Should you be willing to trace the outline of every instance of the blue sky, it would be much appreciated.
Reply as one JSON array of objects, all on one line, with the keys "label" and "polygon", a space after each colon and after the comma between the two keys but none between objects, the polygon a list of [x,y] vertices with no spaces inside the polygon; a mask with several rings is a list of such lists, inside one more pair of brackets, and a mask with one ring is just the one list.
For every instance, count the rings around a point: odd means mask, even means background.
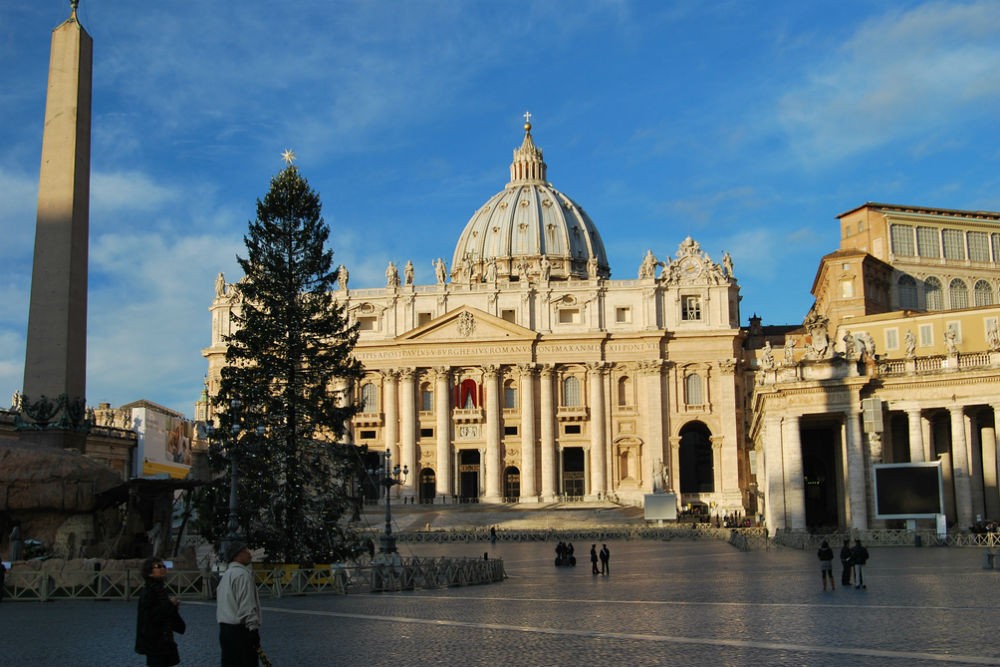
[{"label": "blue sky", "polygon": [[[868,201],[962,209],[1000,211],[1000,2],[731,1],[711,2],[549,0],[529,3],[430,0],[401,2],[291,0],[268,2],[82,0],[78,16],[94,40],[94,75],[88,371],[88,402],[120,404],[144,397],[192,416],[206,367],[200,351],[209,341],[213,280],[219,270],[233,281],[246,227],[288,147],[296,152],[299,169],[322,198],[336,261],[351,268],[351,287],[382,286],[386,263],[414,261],[418,283],[432,282],[431,258],[449,258],[471,213],[506,184],[512,149],[521,143],[524,110],[531,110],[535,142],[544,152],[551,183],[586,209],[602,233],[614,278],[632,278],[647,247],[665,258],[690,234],[717,262],[728,249],[741,285],[743,325],[755,311],[766,324],[800,323],[813,301],[809,291],[820,257],[838,247],[837,215]],[[50,31],[70,15],[68,0],[0,4],[0,346],[0,402],[21,387]]]}]

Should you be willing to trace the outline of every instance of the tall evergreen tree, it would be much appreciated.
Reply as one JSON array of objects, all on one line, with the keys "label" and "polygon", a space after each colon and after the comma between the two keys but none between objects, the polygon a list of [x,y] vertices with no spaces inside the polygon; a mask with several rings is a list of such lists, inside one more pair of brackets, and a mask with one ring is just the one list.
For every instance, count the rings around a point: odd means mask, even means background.
[{"label": "tall evergreen tree", "polygon": [[[226,338],[228,346],[219,392],[215,399],[222,432],[231,434],[234,423],[241,425],[240,435],[229,438],[239,469],[240,531],[253,545],[265,548],[270,558],[287,562],[325,561],[341,557],[351,546],[351,537],[341,518],[353,506],[349,488],[358,458],[351,445],[336,442],[346,420],[357,411],[337,389],[348,386],[361,375],[361,365],[350,355],[358,337],[357,326],[349,326],[344,309],[331,298],[337,276],[332,264],[333,253],[326,246],[330,230],[321,216],[321,200],[291,163],[272,179],[269,192],[257,204],[257,214],[244,238],[247,256],[237,258],[246,276],[239,282],[240,304],[235,333]],[[227,512],[216,504],[216,534],[223,533]],[[219,451],[216,466],[226,454]]]}]

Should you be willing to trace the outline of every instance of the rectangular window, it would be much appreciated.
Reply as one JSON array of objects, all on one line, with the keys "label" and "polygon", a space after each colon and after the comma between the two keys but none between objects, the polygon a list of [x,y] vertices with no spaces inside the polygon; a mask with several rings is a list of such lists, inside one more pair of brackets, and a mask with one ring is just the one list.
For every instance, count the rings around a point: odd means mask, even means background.
[{"label": "rectangular window", "polygon": [[931,258],[940,258],[940,233],[937,228],[923,227],[917,227],[917,241],[918,253],[920,257]]},{"label": "rectangular window", "polygon": [[701,300],[701,296],[684,296],[682,299],[682,320],[689,321],[694,321],[701,320],[702,315]]},{"label": "rectangular window", "polygon": [[433,392],[427,389],[423,389],[421,392],[421,410],[425,412],[429,412],[433,410]]},{"label": "rectangular window", "polygon": [[569,435],[579,435],[581,432],[581,426],[578,424],[568,424],[564,426],[564,434]]},{"label": "rectangular window", "polygon": [[854,295],[854,285],[853,280],[849,279],[841,281],[841,298],[852,298]]},{"label": "rectangular window", "polygon": [[376,430],[361,430],[359,434],[359,439],[364,440],[375,439],[376,435]]},{"label": "rectangular window", "polygon": [[988,235],[984,232],[968,232],[967,237],[969,249],[969,260],[979,262],[990,262],[990,252]]},{"label": "rectangular window", "polygon": [[887,329],[885,332],[885,345],[887,350],[897,350],[899,346],[898,329]]},{"label": "rectangular window", "polygon": [[368,316],[358,318],[359,328],[362,331],[375,331],[377,328],[377,317],[369,316]]},{"label": "rectangular window", "polygon": [[952,229],[945,229],[942,233],[944,253],[945,259],[956,260],[965,260],[965,243],[963,231]]},{"label": "rectangular window", "polygon": [[434,434],[434,428],[420,428],[420,438],[433,438]]},{"label": "rectangular window", "polygon": [[504,426],[504,436],[516,436],[518,433],[518,426]]},{"label": "rectangular window", "polygon": [[922,324],[919,328],[920,347],[928,347],[934,345],[933,329],[931,324]]},{"label": "rectangular window", "polygon": [[992,253],[993,263],[1000,262],[1000,234],[991,234]]},{"label": "rectangular window", "polygon": [[559,310],[559,324],[572,324],[579,323],[580,319],[580,310],[576,308],[565,308]]},{"label": "rectangular window", "polygon": [[512,323],[516,323],[516,317],[514,309],[501,309],[501,319],[508,322]]},{"label": "rectangular window", "polygon": [[432,313],[426,312],[418,313],[417,323],[418,327],[428,323],[432,320]]},{"label": "rectangular window", "polygon": [[892,224],[890,229],[892,249],[893,254],[900,256],[914,256],[914,242],[913,227],[909,225]]},{"label": "rectangular window", "polygon": [[631,323],[631,308],[627,307],[617,307],[615,313],[615,321],[618,323]]}]

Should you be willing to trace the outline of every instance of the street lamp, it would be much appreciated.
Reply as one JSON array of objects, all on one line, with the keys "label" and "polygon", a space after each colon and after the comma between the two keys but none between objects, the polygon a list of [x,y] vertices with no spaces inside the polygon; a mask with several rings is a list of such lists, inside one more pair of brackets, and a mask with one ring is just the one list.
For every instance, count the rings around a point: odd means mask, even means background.
[{"label": "street lamp", "polygon": [[408,466],[404,465],[401,470],[400,465],[391,466],[391,451],[387,448],[384,455],[383,465],[382,469],[374,469],[369,471],[385,489],[385,532],[380,539],[380,554],[391,554],[397,551],[395,538],[392,534],[391,519],[391,488],[396,485],[403,484],[408,473]]}]

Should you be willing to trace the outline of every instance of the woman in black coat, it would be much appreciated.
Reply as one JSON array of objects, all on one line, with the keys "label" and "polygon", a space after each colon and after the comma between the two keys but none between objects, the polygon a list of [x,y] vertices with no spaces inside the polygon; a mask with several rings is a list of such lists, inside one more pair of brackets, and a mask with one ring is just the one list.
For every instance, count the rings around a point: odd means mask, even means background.
[{"label": "woman in black coat", "polygon": [[147,667],[172,667],[180,662],[177,645],[174,639],[174,632],[183,634],[187,626],[178,611],[180,600],[168,594],[165,585],[166,569],[162,560],[157,558],[148,558],[143,564],[141,570],[145,585],[140,595],[138,605],[135,652],[146,655]]}]

